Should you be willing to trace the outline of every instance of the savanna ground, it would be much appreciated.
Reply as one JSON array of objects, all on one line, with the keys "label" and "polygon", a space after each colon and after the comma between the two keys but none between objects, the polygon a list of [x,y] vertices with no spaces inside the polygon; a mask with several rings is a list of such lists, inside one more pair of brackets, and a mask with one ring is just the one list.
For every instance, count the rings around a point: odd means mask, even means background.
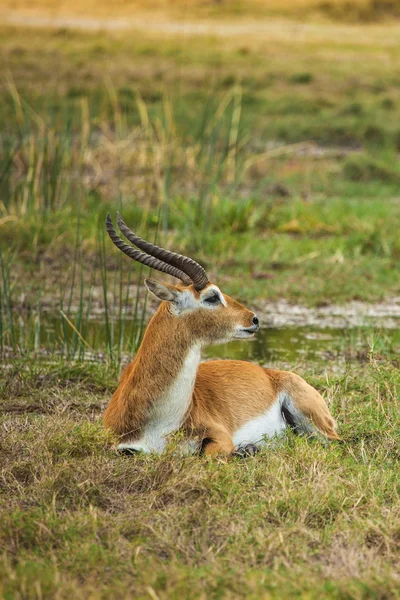
[{"label": "savanna ground", "polygon": [[[275,301],[318,307],[356,300],[375,303],[399,296],[400,138],[400,27],[397,2],[370,1],[209,3],[126,2],[66,3],[39,1],[4,4],[0,29],[0,272],[0,349],[4,363],[0,375],[0,592],[4,598],[395,598],[400,596],[399,399],[399,337],[371,327],[350,331],[312,360],[305,354],[268,355],[268,365],[295,370],[323,392],[338,423],[343,443],[325,445],[290,435],[247,461],[181,457],[171,448],[164,457],[120,457],[113,452],[110,437],[102,430],[101,415],[115,387],[121,362],[134,353],[153,304],[146,301],[141,282],[145,273],[116,253],[104,237],[105,214],[120,209],[126,221],[149,238],[194,256],[206,266],[213,281],[267,318]],[[105,20],[103,31],[81,31],[65,26],[42,28],[21,25],[27,15],[76,18],[143,17],[145,9],[164,23],[182,24],[182,31],[121,30]],[[213,34],[190,35],[184,24],[213,22]],[[9,10],[21,18],[17,27],[4,17]],[[232,344],[223,356],[238,352]]]}]

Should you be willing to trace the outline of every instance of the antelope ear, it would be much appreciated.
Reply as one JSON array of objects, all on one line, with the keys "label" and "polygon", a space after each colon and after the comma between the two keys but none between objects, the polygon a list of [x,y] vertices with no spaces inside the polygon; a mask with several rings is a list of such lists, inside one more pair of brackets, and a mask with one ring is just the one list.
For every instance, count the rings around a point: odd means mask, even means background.
[{"label": "antelope ear", "polygon": [[177,302],[179,298],[180,293],[178,289],[171,285],[162,283],[157,280],[150,278],[145,278],[144,282],[148,290],[155,296],[159,299],[163,301],[173,302]]}]

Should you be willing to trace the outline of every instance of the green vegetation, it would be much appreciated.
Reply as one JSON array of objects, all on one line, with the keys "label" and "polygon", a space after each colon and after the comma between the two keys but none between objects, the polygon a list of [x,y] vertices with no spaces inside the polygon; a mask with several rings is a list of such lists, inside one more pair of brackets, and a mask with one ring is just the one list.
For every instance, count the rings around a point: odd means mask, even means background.
[{"label": "green vegetation", "polygon": [[[155,40],[142,34],[85,34],[67,30],[41,31],[4,28],[0,43],[3,85],[0,91],[2,106],[0,241],[4,264],[11,264],[10,290],[15,310],[22,305],[31,313],[41,306],[63,311],[60,295],[60,271],[63,293],[74,297],[67,302],[76,306],[103,282],[101,264],[105,261],[112,279],[117,258],[108,243],[102,256],[99,248],[106,211],[122,210],[126,221],[152,237],[200,259],[225,289],[257,307],[268,299],[285,299],[315,305],[352,299],[378,300],[399,291],[399,240],[393,224],[399,219],[398,186],[400,171],[397,162],[399,110],[395,99],[398,87],[395,65],[399,55],[391,40],[398,30],[373,30],[374,49],[361,27],[359,36],[339,46],[331,29],[290,43],[283,25],[272,48],[268,43],[245,38],[239,45],[229,40],[196,38],[186,45],[185,38]],[[84,287],[71,283],[78,265],[82,266]],[[125,294],[130,266],[123,260],[121,276]]]},{"label": "green vegetation", "polygon": [[[325,445],[291,436],[244,462],[178,456],[173,445],[166,456],[123,458],[113,453],[109,436],[102,430],[101,415],[116,385],[121,362],[134,353],[151,309],[141,284],[145,272],[116,252],[104,234],[105,213],[120,210],[128,224],[150,239],[199,259],[219,286],[263,315],[266,302],[282,300],[316,307],[353,300],[378,301],[399,294],[400,282],[399,123],[398,26],[365,27],[318,22],[296,35],[292,23],[281,22],[264,36],[189,37],[120,32],[84,33],[61,28],[52,31],[0,27],[0,353],[4,362],[0,375],[0,598],[283,598],[394,598],[399,596],[399,383],[398,336],[375,332],[348,333],[339,344],[325,340],[323,353],[289,354],[290,364],[253,346],[253,354],[239,346],[214,351],[214,356],[250,356],[260,361],[273,357],[275,366],[295,370],[324,392],[339,423],[343,443]],[[317,10],[340,19],[341,2],[332,2]],[[268,338],[260,337],[259,345],[268,347]],[[378,2],[362,4],[377,11]]]},{"label": "green vegetation", "polygon": [[100,416],[115,385],[116,371],[96,365],[67,366],[12,363],[1,373],[0,454],[0,545],[4,554],[0,563],[0,594],[5,598],[189,598],[254,598],[267,597],[398,598],[399,556],[399,461],[400,421],[398,356],[383,342],[368,347],[365,338],[360,353],[352,356],[349,346],[346,365],[330,357],[328,370],[323,363],[296,369],[327,395],[345,442],[326,445],[292,436],[262,451],[255,459],[225,461],[194,457],[181,458],[172,449],[163,457],[118,457],[109,447],[110,441],[102,429]]}]

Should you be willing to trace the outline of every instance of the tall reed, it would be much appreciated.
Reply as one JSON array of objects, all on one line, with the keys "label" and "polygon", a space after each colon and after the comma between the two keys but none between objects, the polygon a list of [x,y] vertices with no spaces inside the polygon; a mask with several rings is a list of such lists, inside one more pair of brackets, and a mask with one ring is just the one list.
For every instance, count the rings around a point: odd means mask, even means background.
[{"label": "tall reed", "polygon": [[[109,361],[119,362],[125,352],[135,352],[145,324],[147,299],[142,284],[143,268],[132,264],[128,265],[122,255],[116,255],[105,237],[104,218],[107,210],[123,209],[125,218],[152,239],[159,233],[165,239],[171,231],[180,233],[178,244],[201,248],[210,232],[224,223],[235,228],[239,221],[245,228],[252,206],[250,201],[229,201],[242,178],[246,164],[240,132],[241,90],[236,86],[216,105],[211,97],[194,129],[185,132],[177,121],[172,100],[165,98],[158,114],[151,110],[138,95],[136,105],[136,122],[132,125],[131,116],[121,108],[118,95],[111,82],[107,83],[107,99],[102,113],[84,97],[80,104],[80,115],[62,110],[39,114],[22,98],[11,81],[9,87],[14,109],[14,116],[0,141],[0,154],[3,166],[0,170],[0,224],[2,235],[0,242],[0,341],[0,352],[38,352],[44,347],[69,359],[85,359],[90,353],[104,351]],[[7,246],[24,252],[33,265],[40,264],[43,254],[56,255],[60,266],[58,304],[54,300],[54,288],[45,281],[28,299],[29,308],[23,313],[17,297],[24,285],[13,277],[11,252],[3,253]],[[93,327],[93,313],[102,304],[98,327]],[[52,298],[50,310],[46,308],[48,293]]]}]

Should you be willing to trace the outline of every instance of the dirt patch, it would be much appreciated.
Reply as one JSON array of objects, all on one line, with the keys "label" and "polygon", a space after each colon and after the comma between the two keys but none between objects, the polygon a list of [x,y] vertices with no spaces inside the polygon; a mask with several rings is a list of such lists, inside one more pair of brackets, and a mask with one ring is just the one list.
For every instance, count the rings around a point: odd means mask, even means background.
[{"label": "dirt patch", "polygon": [[400,297],[395,297],[384,302],[378,303],[366,303],[354,301],[341,305],[332,305],[316,308],[311,308],[299,305],[292,305],[285,301],[274,303],[268,303],[261,307],[258,314],[264,327],[276,327],[303,326],[335,328],[348,328],[372,325],[378,327],[393,329],[400,328]]},{"label": "dirt patch", "polygon": [[[400,329],[400,297],[395,296],[382,302],[370,303],[358,301],[352,301],[339,305],[334,304],[318,307],[309,307],[302,305],[292,304],[284,300],[276,302],[252,303],[251,307],[257,314],[263,327],[279,327],[306,326],[320,328],[349,328],[367,326],[380,327],[386,329]],[[99,286],[93,286],[90,315],[92,321],[102,321],[105,315],[103,289]],[[45,320],[50,318],[53,313],[58,313],[58,305],[53,297],[42,298],[41,307]],[[159,304],[150,294],[146,302],[146,320],[155,313]],[[127,319],[133,319],[134,304],[132,301],[124,310]],[[134,284],[129,286],[129,298],[136,298],[138,287]],[[119,306],[114,306],[110,295],[109,302],[109,309],[117,317]],[[144,306],[145,294],[139,300],[138,313],[141,317]],[[72,304],[71,309],[72,317],[79,309],[79,305]],[[14,304],[14,311],[24,311],[24,305]]]}]

